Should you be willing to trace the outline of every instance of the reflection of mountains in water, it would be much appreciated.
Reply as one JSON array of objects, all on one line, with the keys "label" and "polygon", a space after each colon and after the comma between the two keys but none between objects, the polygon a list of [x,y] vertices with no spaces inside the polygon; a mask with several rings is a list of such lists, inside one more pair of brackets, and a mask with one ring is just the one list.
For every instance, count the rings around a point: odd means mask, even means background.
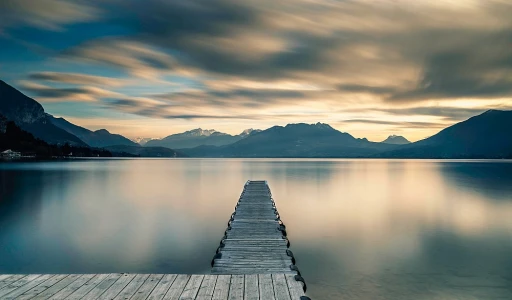
[{"label": "reflection of mountains in water", "polygon": [[439,163],[440,171],[445,179],[454,182],[457,187],[466,189],[472,192],[476,192],[481,194],[487,198],[494,200],[508,201],[512,201],[510,197],[512,193],[512,162],[499,161],[495,162],[443,162]]}]

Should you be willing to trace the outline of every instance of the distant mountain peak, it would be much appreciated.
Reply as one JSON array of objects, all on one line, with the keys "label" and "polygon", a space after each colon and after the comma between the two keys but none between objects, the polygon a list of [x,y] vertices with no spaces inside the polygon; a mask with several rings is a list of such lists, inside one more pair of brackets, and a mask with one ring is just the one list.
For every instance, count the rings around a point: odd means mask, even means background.
[{"label": "distant mountain peak", "polygon": [[254,131],[254,129],[250,128],[251,129],[246,129],[242,131],[241,135],[247,135]]},{"label": "distant mountain peak", "polygon": [[110,134],[110,132],[108,130],[104,129],[101,129],[94,131],[95,133],[106,134]]},{"label": "distant mountain peak", "polygon": [[388,138],[381,142],[381,143],[390,144],[394,144],[399,145],[408,144],[411,142],[404,137],[399,135],[393,135],[395,134],[391,135]]},{"label": "distant mountain peak", "polygon": [[142,146],[143,146],[148,142],[152,140],[153,140],[153,138],[137,137],[135,138],[129,139],[132,141]]},{"label": "distant mountain peak", "polygon": [[[317,122],[317,123],[310,124],[306,123],[290,123],[285,126],[285,128],[288,127],[301,127],[303,126],[319,128],[324,129],[333,129],[329,124]],[[279,127],[281,126],[276,126]],[[274,127],[276,127],[275,125]]]},{"label": "distant mountain peak", "polygon": [[239,134],[239,136],[244,137],[246,137],[254,133],[261,132],[262,130],[250,128],[248,129],[246,129],[242,131],[243,132]]},{"label": "distant mountain peak", "polygon": [[196,129],[190,130],[183,133],[183,135],[194,136],[209,136],[215,133],[217,133],[217,131],[213,129],[206,129],[198,128]]},{"label": "distant mountain peak", "polygon": [[316,126],[317,128],[326,129],[334,130],[334,128],[332,128],[329,124],[318,122],[313,126]]}]

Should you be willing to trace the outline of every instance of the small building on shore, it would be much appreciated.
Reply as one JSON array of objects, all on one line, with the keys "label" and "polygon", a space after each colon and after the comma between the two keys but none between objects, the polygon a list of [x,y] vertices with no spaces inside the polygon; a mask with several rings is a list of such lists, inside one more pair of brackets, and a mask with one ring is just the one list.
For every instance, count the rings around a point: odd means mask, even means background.
[{"label": "small building on shore", "polygon": [[3,158],[20,158],[22,153],[14,151],[10,149],[9,149],[0,153],[0,157]]}]

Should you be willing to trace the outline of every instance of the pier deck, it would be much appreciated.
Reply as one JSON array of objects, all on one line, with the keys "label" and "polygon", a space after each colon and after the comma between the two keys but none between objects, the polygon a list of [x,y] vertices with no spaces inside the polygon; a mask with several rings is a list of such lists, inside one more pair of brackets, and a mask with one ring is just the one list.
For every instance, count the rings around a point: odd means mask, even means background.
[{"label": "pier deck", "polygon": [[245,186],[233,213],[228,223],[228,227],[222,240],[212,263],[212,274],[269,274],[273,273],[298,274],[294,267],[293,255],[288,248],[289,244],[284,224],[282,224],[269,188],[265,181],[248,181]]},{"label": "pier deck", "polygon": [[292,274],[230,275],[137,274],[79,274],[57,275],[52,274],[10,275],[0,275],[0,299],[87,299],[171,299],[224,300],[231,299],[235,300],[252,299],[259,300],[298,300],[303,293],[301,284],[295,280]]},{"label": "pier deck", "polygon": [[147,299],[155,299],[250,300],[304,300],[309,298],[305,296],[305,283],[295,265],[295,260],[290,250],[285,227],[281,221],[266,181],[248,181],[228,223],[228,227],[212,262],[212,274],[204,275],[164,274],[133,274],[123,273],[101,274],[38,274],[0,275],[0,299]]}]

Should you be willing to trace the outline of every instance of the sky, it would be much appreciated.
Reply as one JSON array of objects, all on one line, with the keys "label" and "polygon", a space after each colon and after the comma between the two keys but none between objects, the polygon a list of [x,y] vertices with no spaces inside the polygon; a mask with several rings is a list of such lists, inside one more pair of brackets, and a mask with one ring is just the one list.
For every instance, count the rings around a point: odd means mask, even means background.
[{"label": "sky", "polygon": [[131,138],[142,137],[158,138],[196,128],[211,129],[236,134],[247,128],[265,129],[275,125],[321,122],[360,138],[379,141],[392,134],[402,135],[413,141],[428,137],[448,126],[490,109],[512,109],[512,1],[500,0],[248,0],[0,0],[0,78],[41,103],[47,112],[93,130],[104,128]]}]

